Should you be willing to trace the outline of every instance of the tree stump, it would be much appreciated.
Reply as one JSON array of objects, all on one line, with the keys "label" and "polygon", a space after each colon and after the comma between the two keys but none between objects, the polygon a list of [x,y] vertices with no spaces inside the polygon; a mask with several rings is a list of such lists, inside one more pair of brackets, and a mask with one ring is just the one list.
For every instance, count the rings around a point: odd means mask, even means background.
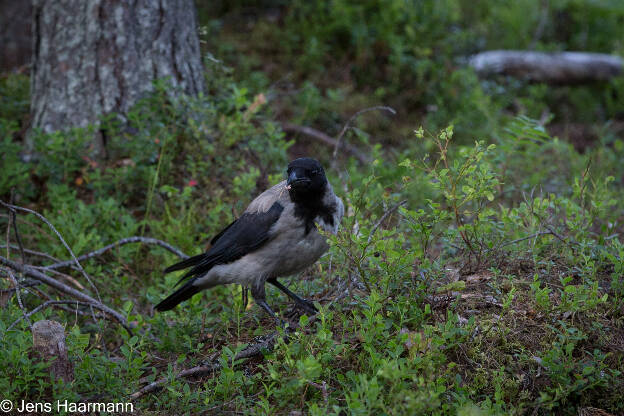
[{"label": "tree stump", "polygon": [[73,381],[74,377],[72,364],[68,360],[64,329],[60,323],[50,320],[41,320],[34,323],[32,327],[33,343],[33,351],[40,360],[47,362],[51,362],[50,371],[54,380],[62,379],[66,383]]}]

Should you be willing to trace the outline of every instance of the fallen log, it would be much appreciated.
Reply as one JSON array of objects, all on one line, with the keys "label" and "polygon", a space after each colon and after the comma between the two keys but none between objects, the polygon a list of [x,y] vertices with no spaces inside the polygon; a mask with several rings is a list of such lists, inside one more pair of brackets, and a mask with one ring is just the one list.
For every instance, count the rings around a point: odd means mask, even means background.
[{"label": "fallen log", "polygon": [[494,50],[480,53],[472,56],[469,60],[469,65],[473,67],[479,76],[484,77],[495,75],[505,75],[537,82],[544,82],[552,84],[576,84],[607,80],[622,74],[624,67],[624,60],[618,56],[605,54],[584,52],[565,52],[549,53],[528,51]]}]

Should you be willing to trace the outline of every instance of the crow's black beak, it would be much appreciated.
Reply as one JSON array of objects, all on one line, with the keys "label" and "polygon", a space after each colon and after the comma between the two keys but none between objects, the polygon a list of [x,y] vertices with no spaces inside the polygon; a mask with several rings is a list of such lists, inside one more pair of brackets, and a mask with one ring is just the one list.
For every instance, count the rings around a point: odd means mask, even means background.
[{"label": "crow's black beak", "polygon": [[296,188],[309,185],[312,181],[310,179],[304,176],[303,177],[298,175],[296,170],[292,170],[289,175],[287,181],[287,185],[290,187]]}]

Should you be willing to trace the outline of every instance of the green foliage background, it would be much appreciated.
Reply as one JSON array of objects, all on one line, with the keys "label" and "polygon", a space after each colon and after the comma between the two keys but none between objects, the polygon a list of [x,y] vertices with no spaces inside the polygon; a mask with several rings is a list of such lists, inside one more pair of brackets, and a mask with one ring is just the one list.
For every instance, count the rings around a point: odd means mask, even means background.
[{"label": "green foliage background", "polygon": [[[291,289],[316,302],[321,311],[316,317],[301,316],[281,293],[269,290],[269,300],[297,329],[256,360],[230,362],[238,351],[274,329],[274,323],[255,306],[242,312],[240,287],[219,287],[197,296],[169,313],[154,314],[152,306],[170,292],[178,276],[161,274],[177,258],[158,246],[126,245],[83,263],[106,304],[122,312],[134,328],[133,334],[108,321],[48,307],[31,316],[32,320],[51,318],[65,324],[76,380],[68,384],[50,382],[47,369],[27,354],[33,341],[24,320],[7,329],[23,315],[15,297],[2,292],[0,318],[0,389],[8,399],[38,401],[89,399],[123,401],[145,384],[165,376],[164,389],[137,400],[136,408],[169,414],[232,413],[255,414],[463,414],[577,414],[592,406],[616,414],[624,413],[624,313],[624,243],[621,236],[624,200],[623,77],[591,85],[557,87],[503,78],[480,80],[466,64],[468,55],[487,49],[584,50],[624,55],[624,6],[618,1],[553,0],[548,2],[484,0],[197,2],[204,48],[207,92],[204,96],[171,98],[166,80],[155,84],[154,93],[136,105],[123,122],[115,115],[104,117],[100,126],[108,136],[107,160],[89,160],[90,128],[36,136],[37,161],[25,164],[20,157],[28,110],[28,76],[4,73],[0,80],[0,198],[8,202],[13,188],[15,203],[41,212],[58,229],[75,253],[82,254],[131,235],[158,237],[191,255],[203,252],[212,236],[239,214],[257,193],[282,179],[288,159],[307,153],[321,159],[348,212],[328,254],[302,275],[287,280]],[[354,112],[381,103],[397,109],[396,117],[371,112],[356,118],[342,139],[371,155],[370,165],[299,136],[287,136],[281,122],[307,125],[335,136]],[[19,215],[18,224],[26,247],[65,260],[69,255],[47,227],[32,217]],[[223,369],[190,383],[174,374],[207,361],[219,361]],[[35,289],[20,291],[27,311],[43,303]],[[583,125],[581,143],[553,132],[578,130]],[[2,290],[11,287],[5,271],[0,270]],[[49,264],[50,260],[28,255],[31,263]],[[80,274],[65,269],[90,292]],[[8,215],[0,214],[0,229],[6,230]],[[10,259],[19,258],[18,250],[10,249]]]}]

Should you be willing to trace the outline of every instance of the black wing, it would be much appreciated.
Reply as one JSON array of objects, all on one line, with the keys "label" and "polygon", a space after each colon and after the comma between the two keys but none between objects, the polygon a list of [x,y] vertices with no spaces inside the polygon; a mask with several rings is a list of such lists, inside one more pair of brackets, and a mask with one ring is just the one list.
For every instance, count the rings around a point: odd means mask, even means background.
[{"label": "black wing", "polygon": [[183,269],[194,266],[191,270],[186,273],[178,283],[191,276],[199,276],[204,274],[216,265],[229,263],[238,259],[262,246],[269,238],[269,231],[272,226],[279,218],[284,208],[279,202],[275,202],[268,211],[261,213],[245,213],[213,238],[211,248],[205,253],[195,256],[173,265],[165,269],[165,273]]}]

